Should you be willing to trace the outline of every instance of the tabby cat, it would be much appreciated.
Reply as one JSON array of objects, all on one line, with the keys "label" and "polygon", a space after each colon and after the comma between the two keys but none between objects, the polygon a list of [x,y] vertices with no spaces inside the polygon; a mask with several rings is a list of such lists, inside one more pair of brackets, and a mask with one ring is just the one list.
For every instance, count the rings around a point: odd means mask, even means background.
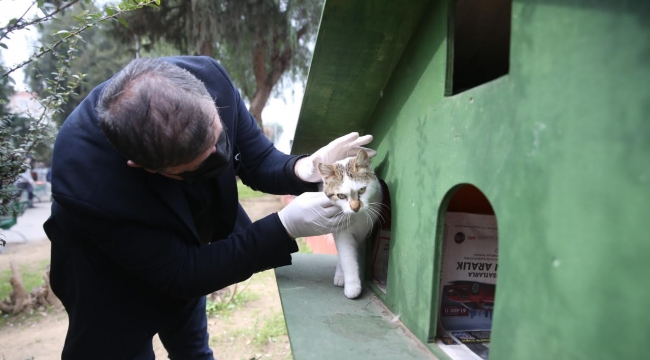
[{"label": "tabby cat", "polygon": [[342,220],[333,231],[336,246],[338,253],[338,258],[334,281],[334,285],[344,287],[344,293],[348,298],[353,299],[359,296],[362,290],[360,277],[359,256],[359,251],[365,239],[370,233],[376,221],[380,216],[380,209],[382,197],[380,184],[371,167],[370,159],[367,153],[362,148],[356,157],[351,157],[338,161],[331,165],[318,164],[318,168],[323,180],[322,190],[334,204],[342,208],[343,216]]}]

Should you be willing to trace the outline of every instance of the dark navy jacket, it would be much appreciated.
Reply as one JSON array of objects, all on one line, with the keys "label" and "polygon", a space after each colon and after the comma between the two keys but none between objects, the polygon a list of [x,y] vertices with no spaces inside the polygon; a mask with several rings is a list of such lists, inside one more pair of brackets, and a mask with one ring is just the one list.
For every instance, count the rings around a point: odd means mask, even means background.
[{"label": "dark navy jacket", "polygon": [[180,181],[127,166],[127,159],[114,150],[99,128],[95,108],[105,83],[94,89],[69,117],[61,128],[55,144],[52,168],[53,213],[43,227],[52,243],[51,286],[68,311],[70,323],[63,354],[63,359],[128,359],[149,340],[186,302],[248,278],[255,272],[291,264],[291,253],[298,250],[296,242],[289,237],[275,213],[252,224],[238,202],[235,175],[240,176],[243,182],[265,192],[275,194],[299,194],[305,191],[317,191],[315,185],[303,183],[293,173],[296,157],[282,154],[263,136],[223,68],[213,59],[206,57],[173,57],[165,60],[188,70],[203,82],[214,99],[233,146],[233,166],[223,175],[206,185],[217,187],[220,215],[213,220],[216,231],[223,238],[208,245],[201,245],[188,203],[180,187]]}]

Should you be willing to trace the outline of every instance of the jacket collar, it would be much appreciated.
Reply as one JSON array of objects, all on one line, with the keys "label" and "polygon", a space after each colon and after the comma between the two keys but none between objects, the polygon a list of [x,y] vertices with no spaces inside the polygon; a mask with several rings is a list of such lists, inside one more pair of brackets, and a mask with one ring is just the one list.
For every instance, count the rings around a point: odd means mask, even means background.
[{"label": "jacket collar", "polygon": [[[237,216],[238,203],[237,194],[237,189],[234,170],[232,166],[215,182],[216,192],[219,196],[212,200],[218,202],[212,206],[217,206],[220,210],[220,215],[215,219],[215,224],[218,228],[214,235],[220,238],[225,238],[233,231]],[[180,186],[174,183],[180,180],[169,179],[157,174],[151,174],[154,176],[149,176],[149,185],[152,190],[181,220],[193,235],[195,243],[200,245],[201,241],[198,235],[197,229],[186,199]]]},{"label": "jacket collar", "polygon": [[184,223],[188,230],[192,233],[194,242],[198,245],[201,244],[194,221],[191,214],[189,207],[180,186],[174,186],[173,182],[178,180],[168,179],[163,176],[154,173],[153,176],[149,176],[149,184],[150,188],[180,219]]}]

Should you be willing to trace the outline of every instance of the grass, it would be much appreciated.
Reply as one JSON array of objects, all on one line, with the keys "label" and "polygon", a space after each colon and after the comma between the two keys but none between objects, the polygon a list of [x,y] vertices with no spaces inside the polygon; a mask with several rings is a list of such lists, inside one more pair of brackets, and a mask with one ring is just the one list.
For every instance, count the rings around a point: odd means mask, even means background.
[{"label": "grass", "polygon": [[281,312],[262,319],[256,319],[253,325],[248,327],[235,330],[227,334],[217,337],[211,338],[211,346],[217,346],[222,343],[229,341],[231,342],[235,341],[243,343],[247,345],[252,344],[258,350],[270,343],[277,342],[280,337],[287,335],[287,331],[283,315]]},{"label": "grass", "polygon": [[237,292],[230,303],[222,302],[218,302],[212,301],[208,299],[206,303],[206,312],[208,317],[217,316],[226,316],[230,315],[233,311],[242,307],[246,303],[258,299],[259,295],[252,292],[248,289],[242,292],[238,292],[243,288],[244,284],[240,284],[238,287]]},{"label": "grass", "polygon": [[[259,330],[256,334],[253,343],[258,346],[262,346],[268,343],[276,342],[278,338],[284,335],[287,335],[287,331],[284,318],[282,313],[278,313],[265,320]],[[257,328],[258,324],[254,327]]]},{"label": "grass", "polygon": [[261,192],[257,191],[254,190],[242,183],[240,179],[237,182],[237,187],[239,198],[240,200],[245,199],[249,199],[264,196],[265,194]]},{"label": "grass", "polygon": [[[260,305],[259,301],[251,301],[224,312],[230,315],[223,316],[217,315],[217,319],[209,322],[216,325],[210,332],[210,346],[219,349],[230,359],[273,359],[292,360],[292,357],[282,310],[268,303]],[[244,294],[252,290],[252,295],[257,295],[265,302],[267,296],[271,296],[270,291],[276,291],[274,270],[268,270],[254,274],[251,280],[251,285]]]}]

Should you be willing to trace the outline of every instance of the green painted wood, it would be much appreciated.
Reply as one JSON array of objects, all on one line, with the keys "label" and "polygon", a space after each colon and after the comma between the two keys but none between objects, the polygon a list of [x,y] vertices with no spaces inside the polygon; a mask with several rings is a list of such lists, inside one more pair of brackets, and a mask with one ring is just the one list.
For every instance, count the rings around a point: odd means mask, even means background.
[{"label": "green painted wood", "polygon": [[[433,335],[431,320],[437,310],[438,270],[434,266],[439,258],[436,235],[448,192],[459,183],[472,183],[485,193],[497,214],[500,239],[500,263],[490,360],[550,359],[646,359],[650,346],[645,338],[650,322],[646,299],[650,297],[646,279],[650,271],[650,240],[646,225],[650,212],[650,4],[645,0],[522,0],[513,2],[509,75],[454,96],[444,97],[447,62],[447,0],[434,0],[422,13],[422,21],[415,30],[377,104],[357,103],[355,95],[338,99],[336,106],[346,109],[359,104],[372,114],[358,126],[375,137],[377,171],[389,186],[393,206],[391,255],[385,303],[422,342]],[[325,63],[337,63],[337,53],[320,54],[314,60],[310,79],[325,75]],[[301,117],[295,141],[314,140],[307,127],[310,117]],[[322,134],[331,134],[342,128],[341,119],[317,122]],[[331,93],[343,92],[349,83],[331,78]],[[372,64],[358,64],[349,70],[361,77]],[[305,102],[302,115],[317,111],[320,105]],[[323,28],[338,26],[324,18]],[[355,13],[359,19],[371,17],[371,13]]]},{"label": "green painted wood", "polygon": [[428,0],[388,1],[343,0],[327,0],[324,8],[298,124],[298,136],[293,140],[292,153],[297,154],[313,152],[320,146],[347,132],[354,131],[363,131],[363,125],[367,120],[392,72],[416,25]]},{"label": "green painted wood", "polygon": [[282,267],[275,270],[276,276],[294,359],[299,360],[315,359],[396,360],[434,359],[431,353],[413,337],[405,332],[398,322],[392,322],[393,316],[372,293],[365,289],[361,297],[355,300],[348,299],[344,296],[342,288],[334,286],[332,281],[336,265],[336,255],[293,254],[292,266]]}]

